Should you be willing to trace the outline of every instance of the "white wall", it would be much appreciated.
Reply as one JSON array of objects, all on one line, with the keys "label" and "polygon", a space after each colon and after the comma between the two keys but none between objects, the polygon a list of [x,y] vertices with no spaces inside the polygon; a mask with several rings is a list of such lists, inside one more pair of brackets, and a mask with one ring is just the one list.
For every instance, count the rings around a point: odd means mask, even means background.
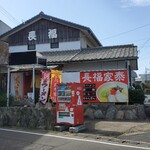
[{"label": "white wall", "polygon": [[93,46],[93,45],[85,35],[81,32],[80,33],[80,38],[81,44],[81,48],[87,48],[87,45],[92,48]]},{"label": "white wall", "polygon": [[23,52],[27,51],[27,45],[22,45],[24,46],[9,46],[9,53],[18,52]]},{"label": "white wall", "polygon": [[0,35],[10,30],[11,28],[6,24],[0,20]]},{"label": "white wall", "polygon": [[87,44],[85,36],[81,33],[80,34],[80,38],[81,44],[81,48],[87,48]]},{"label": "white wall", "polygon": [[62,75],[62,81],[63,83],[74,82],[80,82],[80,72],[63,72]]},{"label": "white wall", "polygon": [[[59,48],[57,48],[51,49],[50,47],[50,43],[46,44],[36,44],[36,51],[40,52],[49,51],[56,51],[65,50],[69,50],[80,49],[80,41],[74,41],[70,42],[60,42],[59,44]],[[22,45],[24,46],[11,46],[9,47],[9,51],[10,53],[17,52],[21,52],[30,51],[32,50],[27,50],[27,45]]]},{"label": "white wall", "polygon": [[100,62],[102,63],[98,62],[94,62],[90,63],[92,62],[84,63],[75,63],[65,64],[63,68],[63,70],[64,72],[69,71],[78,71],[76,72],[83,71],[91,71],[89,70],[93,71],[96,70],[100,71],[98,70],[114,69],[126,69],[125,66],[125,62],[121,61],[123,62],[119,62],[115,61],[117,62]]}]

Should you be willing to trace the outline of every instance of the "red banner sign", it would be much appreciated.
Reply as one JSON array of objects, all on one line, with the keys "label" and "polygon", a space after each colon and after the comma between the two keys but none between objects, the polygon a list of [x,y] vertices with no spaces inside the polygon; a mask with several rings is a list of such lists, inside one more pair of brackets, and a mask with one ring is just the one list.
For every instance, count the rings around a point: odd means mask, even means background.
[{"label": "red banner sign", "polygon": [[[109,70],[107,71],[100,71],[82,72],[80,74],[80,82],[86,85],[84,90],[85,91],[84,96],[85,96],[84,101],[87,102],[128,102],[128,77],[127,70]],[[95,95],[94,97],[94,93],[95,91]],[[85,92],[88,91],[90,92]],[[91,86],[91,90],[90,88]]]},{"label": "red banner sign", "polygon": [[47,71],[42,71],[42,74],[40,88],[40,94],[39,101],[44,104],[46,104],[48,97],[49,88],[50,80],[50,71],[46,70]]}]

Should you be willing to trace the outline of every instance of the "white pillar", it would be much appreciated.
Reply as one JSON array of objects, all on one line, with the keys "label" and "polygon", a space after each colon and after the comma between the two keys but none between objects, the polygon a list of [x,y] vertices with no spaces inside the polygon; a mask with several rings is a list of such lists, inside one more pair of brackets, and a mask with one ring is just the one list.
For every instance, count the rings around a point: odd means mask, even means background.
[{"label": "white pillar", "polygon": [[130,77],[131,79],[130,72],[131,72],[130,69],[130,61],[128,59],[127,64],[128,76],[128,84],[129,88],[131,84],[131,80]]},{"label": "white pillar", "polygon": [[10,90],[9,92],[10,88],[10,68],[8,66],[7,79],[7,107],[9,107],[9,96]]},{"label": "white pillar", "polygon": [[[128,90],[129,88],[131,83],[130,82],[130,61],[128,59],[127,63],[127,67],[128,77]],[[128,94],[128,99],[127,106],[129,102],[129,92]]]},{"label": "white pillar", "polygon": [[33,95],[33,98],[32,96],[33,100],[33,103],[35,103],[35,66],[33,64],[33,72],[32,76],[33,82],[32,81],[33,87],[32,85],[33,89],[33,93],[32,91]]}]

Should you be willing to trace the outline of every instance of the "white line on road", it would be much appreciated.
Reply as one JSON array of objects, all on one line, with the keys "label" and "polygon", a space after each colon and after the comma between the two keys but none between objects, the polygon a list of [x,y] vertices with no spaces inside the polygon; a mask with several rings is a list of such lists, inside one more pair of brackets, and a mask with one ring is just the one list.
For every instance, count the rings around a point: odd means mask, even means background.
[{"label": "white line on road", "polygon": [[132,148],[136,149],[140,149],[142,150],[142,149],[146,150],[150,150],[150,149],[149,147],[145,147],[135,146],[129,145],[119,144],[107,142],[101,141],[92,140],[79,138],[74,138],[61,136],[50,134],[45,134],[32,132],[17,130],[8,129],[0,128],[1,131],[6,131],[20,133],[34,135],[49,137],[52,137],[64,139],[73,140],[86,142],[97,143],[102,144],[115,146],[120,147]]}]

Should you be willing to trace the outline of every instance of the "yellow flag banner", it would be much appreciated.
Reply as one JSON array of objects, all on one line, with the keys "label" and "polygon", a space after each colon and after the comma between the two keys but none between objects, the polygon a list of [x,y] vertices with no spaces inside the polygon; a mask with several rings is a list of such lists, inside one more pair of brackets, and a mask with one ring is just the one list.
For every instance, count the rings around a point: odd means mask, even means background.
[{"label": "yellow flag banner", "polygon": [[50,92],[50,97],[52,101],[52,102],[56,102],[57,90],[57,84],[61,83],[62,79],[62,71],[55,70],[51,70],[51,77]]}]

